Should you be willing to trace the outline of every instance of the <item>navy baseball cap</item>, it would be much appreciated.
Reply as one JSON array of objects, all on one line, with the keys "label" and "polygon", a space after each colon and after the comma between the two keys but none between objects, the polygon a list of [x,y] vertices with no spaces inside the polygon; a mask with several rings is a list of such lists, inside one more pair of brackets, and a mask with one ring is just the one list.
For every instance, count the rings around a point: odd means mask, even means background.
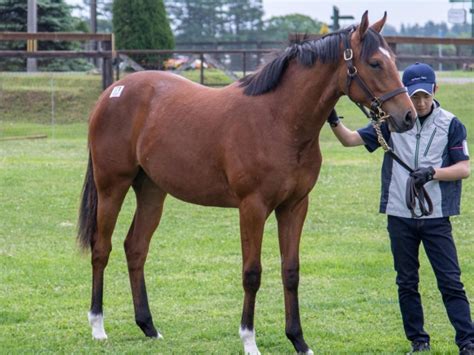
[{"label": "navy baseball cap", "polygon": [[402,79],[404,85],[407,87],[409,96],[411,96],[417,92],[421,91],[433,96],[436,80],[435,73],[431,66],[423,63],[415,63],[405,69]]}]

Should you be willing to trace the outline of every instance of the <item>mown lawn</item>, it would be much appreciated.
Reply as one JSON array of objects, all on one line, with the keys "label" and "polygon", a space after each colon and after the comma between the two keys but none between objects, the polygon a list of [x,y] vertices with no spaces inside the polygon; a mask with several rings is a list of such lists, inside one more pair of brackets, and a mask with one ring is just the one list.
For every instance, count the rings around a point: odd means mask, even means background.
[{"label": "mown lawn", "polygon": [[[238,333],[243,294],[240,275],[241,261],[237,211],[232,209],[205,208],[184,203],[168,196],[161,224],[152,241],[146,269],[150,303],[156,324],[165,337],[162,341],[147,340],[134,323],[133,309],[122,242],[129,226],[134,207],[133,195],[127,197],[113,239],[114,247],[106,273],[104,303],[108,341],[92,342],[86,314],[89,307],[91,276],[89,255],[82,255],[75,245],[75,226],[80,195],[87,160],[86,137],[87,111],[100,91],[100,79],[65,78],[64,92],[72,92],[62,114],[56,113],[56,123],[27,119],[32,112],[44,112],[24,97],[19,99],[24,110],[6,118],[2,110],[0,137],[46,132],[48,139],[0,141],[0,353],[240,353],[242,348]],[[302,238],[300,297],[301,317],[306,340],[316,353],[405,353],[410,348],[404,336],[398,308],[392,263],[384,216],[378,214],[379,174],[382,152],[367,154],[364,148],[342,148],[327,127],[323,128],[321,138],[324,162],[318,183],[311,194],[311,203]],[[262,353],[294,353],[284,334],[284,312],[275,218],[271,216],[267,222],[263,250],[263,277],[256,308],[257,341]],[[456,353],[452,332],[430,267],[422,251],[421,264],[421,290],[425,306],[426,326],[431,335],[434,354]],[[472,177],[464,182],[463,215],[452,219],[467,293],[474,304],[474,245],[473,241],[474,185]],[[470,132],[474,132],[474,84],[454,85],[442,84],[438,97],[445,108],[458,114]],[[347,99],[342,99],[336,108],[348,126],[355,128],[365,124],[365,119]],[[14,82],[15,90],[30,92],[17,78]],[[37,87],[40,92],[48,84],[38,79]],[[3,79],[2,101],[9,84]],[[74,114],[74,120],[60,116]]]}]

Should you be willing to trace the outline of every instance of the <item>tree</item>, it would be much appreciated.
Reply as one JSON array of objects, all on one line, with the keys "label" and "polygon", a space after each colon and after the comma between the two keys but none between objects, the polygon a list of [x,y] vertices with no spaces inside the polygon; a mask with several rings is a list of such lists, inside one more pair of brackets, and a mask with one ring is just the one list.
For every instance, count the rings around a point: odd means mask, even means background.
[{"label": "tree", "polygon": [[[112,33],[112,14],[113,0],[96,0],[97,10],[97,32],[102,33]],[[91,32],[90,29],[90,12],[91,0],[82,0],[82,4],[72,6],[75,10],[79,11],[79,15],[82,20],[86,23],[88,28],[87,32]]]},{"label": "tree", "polygon": [[[72,16],[71,11],[71,7],[62,0],[37,0],[37,28],[38,32],[71,32],[77,29],[80,25],[80,21]],[[27,1],[7,0],[0,0],[0,31],[27,32]],[[38,68],[45,71],[56,70],[60,71],[79,70],[89,68],[85,60],[75,59],[76,60],[53,59],[40,59],[38,62]],[[69,42],[45,41],[38,41],[38,50],[70,50],[78,48],[80,44]],[[11,59],[0,62],[0,70],[23,70],[25,66],[25,60],[21,59]],[[26,41],[19,41],[17,42],[6,42],[0,45],[0,49],[22,50],[26,49]]]},{"label": "tree", "polygon": [[199,42],[212,40],[221,36],[224,31],[225,26],[225,22],[223,18],[225,9],[223,0],[166,0],[166,6],[169,12],[170,18],[176,35],[176,39],[185,42]]},{"label": "tree", "polygon": [[[113,4],[113,28],[115,35],[117,49],[174,49],[174,38],[167,18],[163,0],[115,0]],[[160,68],[162,65],[162,60],[155,56],[144,56],[138,59],[135,55],[135,60],[148,67]]]},{"label": "tree", "polygon": [[291,14],[289,15],[272,17],[265,22],[265,27],[264,32],[265,40],[283,41],[287,41],[289,33],[305,33],[310,34],[319,33],[321,29],[322,23],[308,16],[300,14]]},{"label": "tree", "polygon": [[448,36],[458,37],[462,37],[466,38],[471,36],[471,26],[468,22],[463,24],[457,24],[453,25],[453,26],[448,34]]},{"label": "tree", "polygon": [[389,24],[385,24],[382,31],[382,35],[387,36],[394,36],[398,35],[397,28]]},{"label": "tree", "polygon": [[[37,0],[37,26],[38,32],[47,32],[72,31],[74,22],[71,13],[71,7],[66,4],[63,0]],[[27,32],[27,1],[7,0],[0,0],[0,31]],[[47,49],[52,44],[42,44],[42,48]]]},{"label": "tree", "polygon": [[226,16],[229,27],[229,31],[227,31],[234,40],[242,40],[242,41],[255,39],[261,32],[263,28],[263,23],[262,19],[263,13],[263,6],[261,0],[236,0],[228,3],[227,7]]},{"label": "tree", "polygon": [[230,40],[234,41],[243,40],[254,40],[260,35],[263,25],[262,19],[263,13],[263,9],[262,0],[166,0],[166,6],[170,15],[170,19],[176,35],[176,39],[181,42],[198,42],[222,40]]}]

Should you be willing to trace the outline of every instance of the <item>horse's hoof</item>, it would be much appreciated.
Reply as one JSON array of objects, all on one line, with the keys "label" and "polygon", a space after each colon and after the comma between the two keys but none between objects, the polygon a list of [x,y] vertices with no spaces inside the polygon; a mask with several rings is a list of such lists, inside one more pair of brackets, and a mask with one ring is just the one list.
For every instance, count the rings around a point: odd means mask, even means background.
[{"label": "horse's hoof", "polygon": [[107,335],[104,333],[93,334],[95,333],[92,334],[92,339],[94,340],[103,341],[108,339]]},{"label": "horse's hoof", "polygon": [[158,332],[156,336],[151,337],[151,339],[156,340],[160,340],[164,339],[162,335]]},{"label": "horse's hoof", "polygon": [[314,352],[310,349],[309,349],[305,352],[299,352],[298,355],[314,355]]}]

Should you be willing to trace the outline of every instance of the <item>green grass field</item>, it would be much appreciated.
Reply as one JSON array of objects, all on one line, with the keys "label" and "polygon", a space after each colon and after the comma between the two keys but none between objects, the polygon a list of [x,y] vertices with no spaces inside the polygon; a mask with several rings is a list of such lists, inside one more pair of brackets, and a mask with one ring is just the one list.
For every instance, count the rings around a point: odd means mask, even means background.
[{"label": "green grass field", "polygon": [[[0,138],[41,133],[48,134],[47,140],[0,140],[0,353],[101,353],[140,354],[241,353],[242,348],[238,333],[243,297],[240,274],[241,260],[237,210],[199,207],[168,197],[161,225],[153,239],[146,268],[150,304],[156,325],[164,336],[162,341],[147,340],[135,324],[126,264],[122,244],[134,210],[133,196],[127,196],[113,239],[114,247],[106,273],[104,301],[105,325],[109,340],[102,342],[92,342],[87,317],[90,300],[91,272],[89,256],[79,253],[75,239],[75,224],[87,158],[86,137],[88,112],[100,90],[100,78],[84,76],[56,76],[53,81],[60,99],[53,124],[49,118],[51,77],[6,76],[0,73]],[[302,323],[307,342],[316,353],[325,354],[381,353],[402,354],[410,349],[404,337],[399,311],[392,263],[384,216],[377,213],[380,184],[379,172],[383,151],[368,154],[363,147],[348,149],[338,143],[327,126],[320,135],[324,161],[319,180],[311,195],[311,203],[303,234],[301,253],[300,303]],[[263,268],[262,285],[257,298],[255,323],[259,348],[265,354],[289,354],[295,352],[284,334],[284,314],[276,224],[273,214],[267,222],[262,254]],[[425,307],[426,327],[432,337],[433,354],[456,354],[453,330],[448,321],[429,263],[421,252],[421,291]],[[474,304],[474,245],[473,241],[474,179],[465,180],[461,216],[452,219],[466,290]],[[466,125],[469,132],[474,132],[474,84],[442,84],[438,98],[445,108],[456,113]],[[349,127],[356,128],[366,123],[359,110],[343,97],[336,107]]]}]

